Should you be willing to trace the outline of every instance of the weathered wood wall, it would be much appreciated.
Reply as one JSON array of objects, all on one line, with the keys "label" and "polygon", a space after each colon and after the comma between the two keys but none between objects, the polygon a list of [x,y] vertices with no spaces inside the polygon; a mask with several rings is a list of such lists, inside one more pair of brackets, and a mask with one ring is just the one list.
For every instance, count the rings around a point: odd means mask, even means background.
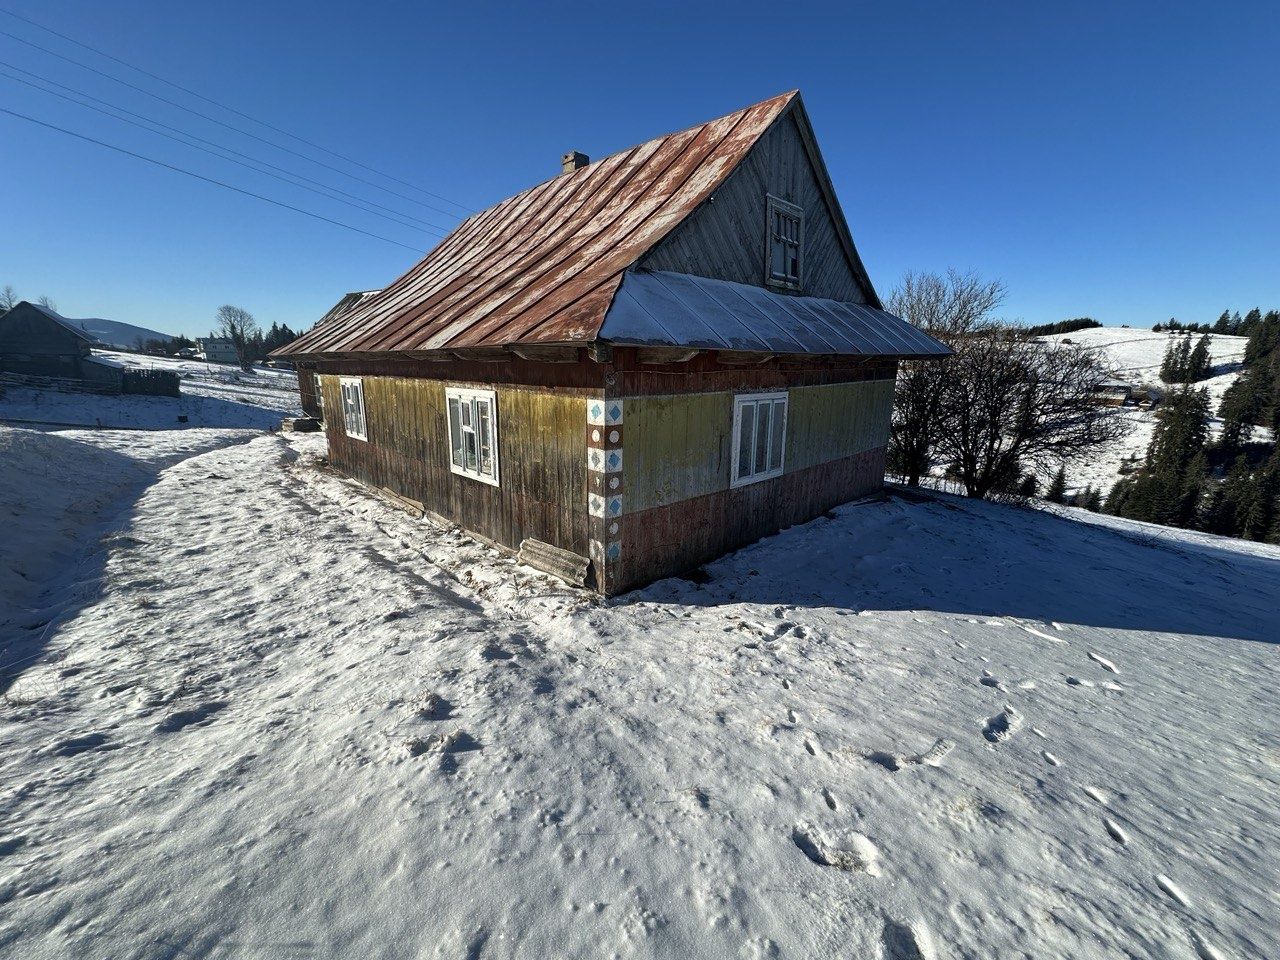
[{"label": "weathered wood wall", "polygon": [[323,410],[321,397],[319,393],[315,365],[299,363],[296,368],[301,407],[306,416],[323,419]]},{"label": "weathered wood wall", "polygon": [[90,355],[90,344],[45,315],[32,305],[24,302],[0,316],[0,369],[15,373],[59,377],[84,377],[83,360]]},{"label": "weathered wood wall", "polygon": [[366,483],[416,501],[465,528],[515,550],[524,538],[535,538],[587,557],[588,553],[588,513],[586,499],[586,400],[583,396],[510,385],[493,385],[497,396],[499,488],[451,471],[444,381],[409,377],[363,376],[367,441],[346,436],[337,376],[319,375],[325,410],[331,462],[335,468]]},{"label": "weathered wood wall", "polygon": [[[731,479],[732,426],[735,392],[717,392],[626,399],[626,512],[647,510],[729,489]],[[789,399],[783,470],[788,473],[851,456],[886,445],[893,392],[893,381],[865,381],[824,386],[797,387],[787,391]]]},{"label": "weathered wood wall", "polygon": [[640,261],[639,267],[672,271],[766,287],[765,277],[767,248],[766,195],[771,194],[804,208],[802,294],[864,304],[868,299],[846,257],[815,173],[802,142],[794,116],[786,115],[765,134],[716,193]]}]

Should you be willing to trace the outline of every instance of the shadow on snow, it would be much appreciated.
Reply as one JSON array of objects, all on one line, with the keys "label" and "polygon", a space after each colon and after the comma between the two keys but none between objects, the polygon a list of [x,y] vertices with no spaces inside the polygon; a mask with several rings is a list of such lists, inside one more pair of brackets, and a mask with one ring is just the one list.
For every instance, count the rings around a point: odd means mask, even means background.
[{"label": "shadow on snow", "polygon": [[1280,642],[1280,550],[1216,538],[1167,540],[1135,529],[1118,530],[1035,510],[930,494],[913,502],[893,494],[888,501],[846,505],[817,520],[753,544],[699,569],[698,576],[662,581],[628,598],[710,605],[742,602],[796,606],[832,606],[864,611],[930,611],[978,617],[1009,617],[1138,631]]}]

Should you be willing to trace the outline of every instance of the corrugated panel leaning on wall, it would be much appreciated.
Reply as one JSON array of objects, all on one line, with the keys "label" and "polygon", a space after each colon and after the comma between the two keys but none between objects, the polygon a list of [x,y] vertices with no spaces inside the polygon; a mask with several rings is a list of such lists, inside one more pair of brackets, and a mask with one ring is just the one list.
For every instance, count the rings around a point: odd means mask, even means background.
[{"label": "corrugated panel leaning on wall", "polygon": [[380,376],[363,376],[367,441],[346,436],[342,421],[338,376],[317,375],[324,400],[331,463],[337,469],[371,485],[423,504],[425,508],[498,543],[516,550],[525,538],[534,538],[588,556],[587,463],[584,397],[514,386],[490,385],[497,395],[498,449],[501,485],[497,487],[451,472],[444,381]]}]

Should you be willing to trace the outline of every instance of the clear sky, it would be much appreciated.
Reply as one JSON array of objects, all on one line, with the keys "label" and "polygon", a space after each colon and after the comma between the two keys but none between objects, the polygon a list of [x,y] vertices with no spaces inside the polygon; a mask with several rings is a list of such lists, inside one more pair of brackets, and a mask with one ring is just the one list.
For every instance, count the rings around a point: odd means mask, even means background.
[{"label": "clear sky", "polygon": [[[1280,307],[1280,10],[1272,3],[697,3],[273,2],[194,4],[133,0],[0,0],[6,8],[317,144],[477,210],[552,175],[568,148],[598,157],[797,86],[801,89],[857,245],[880,292],[887,293],[905,270],[971,269],[1009,285],[1006,315],[1032,324],[1089,314],[1108,324],[1214,320],[1223,308]],[[30,300],[47,293],[67,316],[102,316],[171,332],[204,333],[221,303],[242,305],[263,321],[307,327],[347,290],[385,286],[438,238],[352,209],[0,77],[0,105],[407,243],[409,250],[298,215],[0,113],[0,279]],[[456,220],[189,114],[0,34],[0,69],[42,76],[421,219],[449,228]],[[0,29],[447,211],[460,210],[335,159],[0,13]]]}]

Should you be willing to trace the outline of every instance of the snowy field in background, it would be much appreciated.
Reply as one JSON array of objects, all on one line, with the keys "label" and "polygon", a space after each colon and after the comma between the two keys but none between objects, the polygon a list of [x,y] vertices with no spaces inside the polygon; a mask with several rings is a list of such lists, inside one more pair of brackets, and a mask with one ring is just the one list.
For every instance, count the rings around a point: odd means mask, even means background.
[{"label": "snowy field in background", "polygon": [[[1165,387],[1160,378],[1160,368],[1168,345],[1182,335],[1131,328],[1103,327],[1044,337],[1044,341],[1069,341],[1078,346],[1099,352],[1117,377],[1134,387]],[[1106,494],[1121,476],[1119,470],[1124,460],[1143,459],[1153,435],[1156,418],[1156,411],[1125,408],[1118,413],[1130,422],[1132,429],[1127,437],[1093,454],[1084,461],[1067,464],[1068,491],[1073,493],[1091,484]],[[1239,375],[1247,342],[1245,337],[1210,335],[1210,351],[1214,375],[1195,385],[1209,390],[1212,414],[1211,432],[1216,433],[1222,424],[1216,417],[1223,394]],[[1041,479],[1041,493],[1046,489],[1051,476]],[[1193,347],[1202,334],[1189,334]],[[1269,437],[1269,431],[1259,431],[1258,438]]]},{"label": "snowy field in background", "polygon": [[[0,565],[36,564],[55,589],[23,600],[0,643],[20,664],[0,711],[0,954],[26,958],[334,957],[745,958],[1169,957],[1207,960],[1280,956],[1280,822],[1274,814],[1280,783],[1280,549],[1062,510],[1061,515],[944,498],[849,505],[710,565],[706,584],[673,579],[605,605],[458,534],[412,519],[318,466],[324,438],[196,431],[39,433],[1,429],[0,492],[26,491],[50,522],[24,526],[27,549],[0,553]],[[66,497],[41,480],[53,469],[79,492]]]},{"label": "snowy field in background", "polygon": [[[301,415],[296,375],[293,371],[256,366],[248,373],[233,365],[181,359],[160,358],[121,352],[94,350],[93,356],[110,364],[173,371],[181,377],[180,398],[127,395],[110,397],[5,387],[0,400],[0,421],[26,420],[148,429],[173,429],[183,427],[206,427],[272,429],[284,418]],[[181,415],[189,417],[185,425],[177,421]]]}]

